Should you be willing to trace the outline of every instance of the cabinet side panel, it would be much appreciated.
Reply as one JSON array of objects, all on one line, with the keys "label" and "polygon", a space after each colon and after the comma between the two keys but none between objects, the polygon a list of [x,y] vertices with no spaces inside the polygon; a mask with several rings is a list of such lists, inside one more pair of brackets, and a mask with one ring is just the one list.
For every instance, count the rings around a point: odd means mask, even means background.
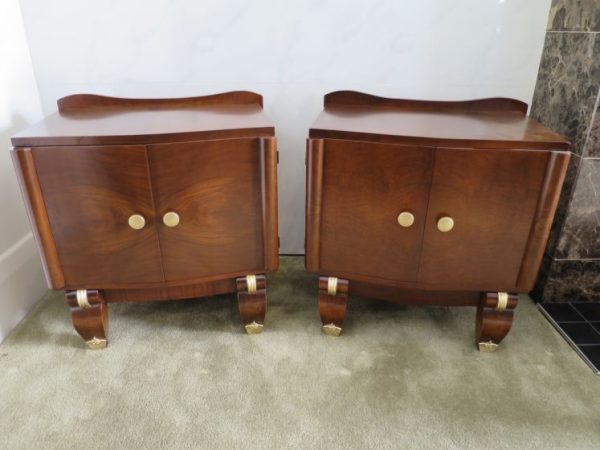
[{"label": "cabinet side panel", "polygon": [[322,205],[323,158],[324,141],[320,139],[307,139],[306,184],[306,208],[305,261],[306,269],[310,272],[318,272],[320,269],[320,229]]},{"label": "cabinet side panel", "polygon": [[277,190],[277,147],[275,138],[263,138],[261,141],[262,152],[261,153],[262,159],[261,163],[262,173],[262,206],[263,228],[264,258],[264,262],[265,270],[269,272],[278,270],[278,256],[279,248],[278,225]]},{"label": "cabinet side panel", "polygon": [[570,153],[562,152],[552,152],[549,158],[545,176],[534,220],[520,270],[517,284],[520,290],[529,291],[533,288],[540,266],[558,202],[570,157]]},{"label": "cabinet side panel", "polygon": [[13,149],[11,154],[28,215],[40,254],[47,283],[50,289],[62,289],[66,285],[56,246],[52,233],[51,228],[36,171],[31,149],[27,148]]}]

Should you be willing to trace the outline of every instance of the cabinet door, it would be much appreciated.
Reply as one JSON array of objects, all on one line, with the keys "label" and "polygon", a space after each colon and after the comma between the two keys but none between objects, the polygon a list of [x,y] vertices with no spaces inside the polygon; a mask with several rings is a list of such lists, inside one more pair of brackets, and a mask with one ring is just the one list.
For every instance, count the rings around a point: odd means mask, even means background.
[{"label": "cabinet door", "polygon": [[[157,234],[154,225],[154,216],[145,148],[141,146],[71,146],[34,148],[33,155],[46,209],[63,271],[67,288],[106,288],[134,283],[161,282],[163,278]],[[129,217],[137,213],[146,220],[142,229],[133,229],[129,224]]]},{"label": "cabinet door", "polygon": [[[396,281],[416,281],[431,175],[432,149],[421,147],[338,140],[313,140],[309,149],[308,203],[307,214],[307,266],[309,270],[321,273],[374,281],[385,279]],[[397,218],[401,212],[411,213],[415,221],[409,226],[401,226]]]},{"label": "cabinet door", "polygon": [[[424,243],[419,276],[419,282],[446,287],[482,290],[510,290],[515,288],[544,180],[549,153],[541,151],[509,150],[448,149],[436,149],[435,166],[424,236]],[[438,221],[443,217],[453,218],[454,226],[450,231],[442,232],[438,229]]]},{"label": "cabinet door", "polygon": [[[271,269],[272,252],[276,256],[277,249],[271,244],[276,237],[276,223],[273,218],[276,213],[276,196],[273,182],[276,172],[276,158],[274,145],[262,145],[262,139],[231,139],[196,142],[150,145],[148,149],[155,206],[159,222],[158,228],[166,280],[171,281],[260,272]],[[175,213],[179,219],[169,225],[162,222],[164,214]]]}]

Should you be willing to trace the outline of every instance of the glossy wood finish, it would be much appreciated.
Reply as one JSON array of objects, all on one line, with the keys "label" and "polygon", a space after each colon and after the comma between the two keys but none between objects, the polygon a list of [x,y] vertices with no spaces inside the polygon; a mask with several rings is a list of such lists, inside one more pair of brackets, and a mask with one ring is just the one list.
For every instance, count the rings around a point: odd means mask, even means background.
[{"label": "glossy wood finish", "polygon": [[[381,98],[355,92],[336,92],[326,96],[324,110],[310,131],[307,149],[306,261],[307,270],[321,275],[320,289],[328,276],[348,280],[351,294],[400,302],[481,307],[476,334],[497,344],[509,330],[517,293],[532,289],[538,271],[570,155],[567,140],[525,116],[527,105],[512,99],[490,99],[462,102],[436,102]],[[493,298],[500,292],[510,292],[510,308],[501,312],[482,306],[481,295]],[[405,228],[396,221],[402,210],[414,215],[413,224]],[[449,232],[441,232],[437,223],[443,216],[452,218],[454,226]],[[328,304],[321,288],[318,303]]]},{"label": "glossy wood finish", "polygon": [[58,252],[45,206],[41,188],[38,178],[32,151],[29,147],[11,152],[13,162],[25,204],[32,226],[33,234],[41,255],[43,268],[48,286],[53,289],[63,289],[65,285],[65,278],[59,259]]},{"label": "glossy wood finish", "polygon": [[[429,102],[397,99],[383,106],[378,106],[376,101],[372,103],[353,104],[349,101],[327,102],[324,109],[310,129],[308,137],[316,139],[322,138],[397,143],[408,145],[420,145],[489,148],[509,148],[567,150],[569,146],[568,141],[525,115],[520,102],[508,99],[488,99],[480,101],[462,102]],[[506,106],[513,103],[513,107]]]},{"label": "glossy wood finish", "polygon": [[[158,220],[157,227],[161,246],[165,280],[173,281],[206,276],[215,273],[230,273],[238,271],[254,273],[264,267],[262,224],[262,200],[261,190],[262,178],[261,155],[262,151],[260,139],[255,138],[208,141],[174,144],[150,145],[148,149],[152,186]],[[162,217],[171,210],[180,216],[180,223],[172,228],[162,224]],[[227,249],[236,249],[237,257],[232,259]]]},{"label": "glossy wood finish", "polygon": [[324,333],[333,336],[339,336],[343,328],[343,324],[345,319],[348,299],[349,285],[348,280],[338,278],[336,281],[336,287],[335,294],[330,293],[328,287],[329,277],[319,276],[318,304],[318,308],[322,323]]},{"label": "glossy wood finish", "polygon": [[145,110],[163,108],[167,109],[182,108],[192,108],[205,106],[224,105],[243,105],[245,104],[263,106],[263,100],[261,95],[247,91],[235,91],[231,92],[223,93],[213,95],[182,98],[123,98],[91,94],[77,94],[64,97],[57,101],[58,110],[62,113],[72,113],[83,112],[87,113],[91,110],[98,110],[108,108],[121,108],[127,110],[136,109],[134,108]]},{"label": "glossy wood finish", "polygon": [[211,102],[203,102],[201,97],[187,100],[181,99],[148,100],[144,99],[120,99],[111,106],[99,106],[95,101],[86,107],[86,102],[78,99],[66,100],[67,110],[50,115],[38,123],[12,137],[12,143],[14,147],[70,145],[122,145],[179,142],[199,140],[251,137],[273,137],[274,127],[261,108],[262,97],[253,93],[247,93],[249,98],[256,98],[252,101],[245,97],[241,103],[236,103],[235,98],[212,96]]},{"label": "glossy wood finish", "polygon": [[[277,150],[272,125],[262,111],[262,96],[249,92],[235,92],[188,99],[120,99],[90,95],[78,95],[59,100],[60,112],[14,137],[13,157],[51,289],[67,289],[75,327],[85,339],[106,339],[106,334],[100,335],[105,323],[107,302],[166,300],[230,293],[237,291],[236,278],[252,274],[273,272],[278,266],[277,199]],[[93,304],[87,309],[73,303],[77,290],[90,293]],[[240,301],[242,305],[260,305],[261,295],[253,295]],[[141,230],[131,226],[129,220],[133,214],[144,218]],[[266,305],[266,282],[261,274],[262,300]],[[164,221],[167,212],[178,214],[175,222]]]},{"label": "glossy wood finish", "polygon": [[450,112],[454,111],[459,112],[483,112],[488,111],[501,112],[517,112],[525,115],[529,106],[525,103],[512,98],[492,98],[464,101],[431,101],[388,98],[372,95],[355,91],[337,91],[324,95],[324,104],[325,108],[337,106],[360,106],[391,107],[404,110],[440,112],[441,111]]},{"label": "glossy wood finish", "polygon": [[451,290],[441,291],[391,286],[378,283],[371,283],[353,280],[350,285],[349,290],[349,294],[361,297],[381,299],[401,304],[406,304],[417,303],[421,305],[456,306],[476,306],[480,303],[481,294],[477,291]]},{"label": "glossy wood finish", "polygon": [[[457,289],[487,291],[513,291],[517,289],[518,277],[534,217],[548,162],[549,153],[523,150],[499,150],[453,149],[440,148],[436,150],[436,161],[429,201],[428,213],[423,240],[418,282],[429,285],[452,286]],[[454,218],[454,228],[449,232],[439,232],[437,222],[442,215]]]},{"label": "glossy wood finish", "polygon": [[488,352],[496,350],[497,346],[504,338],[510,330],[514,316],[514,310],[517,305],[518,297],[515,293],[508,295],[508,303],[506,309],[502,311],[498,310],[498,293],[484,293],[477,308],[476,325],[476,336],[475,340],[478,345],[479,350]]},{"label": "glossy wood finish", "polygon": [[263,275],[256,275],[256,288],[254,292],[250,291],[247,281],[247,277],[236,278],[238,305],[241,320],[248,334],[257,334],[261,332],[264,326],[267,307],[266,286],[266,277]]},{"label": "glossy wood finish", "polygon": [[107,302],[134,302],[161,301],[177,299],[188,299],[211,296],[230,293],[236,291],[236,284],[234,278],[227,278],[195,284],[189,284],[169,286],[166,285],[158,288],[146,288],[108,289],[103,291]]},{"label": "glossy wood finish", "polygon": [[91,349],[100,349],[106,347],[107,343],[108,321],[108,312],[107,305],[102,293],[97,290],[85,290],[85,306],[81,306],[77,296],[77,291],[66,291],[66,299],[71,311],[72,322],[75,329]]},{"label": "glossy wood finish", "polygon": [[517,282],[516,292],[528,292],[533,289],[541,262],[544,255],[544,251],[548,238],[568,167],[570,155],[563,152],[551,152],[549,156],[543,184],[540,193],[540,198],[533,221]]},{"label": "glossy wood finish", "polygon": [[[145,146],[72,146],[35,148],[33,152],[42,195],[50,223],[67,289],[92,288],[103,288],[107,282],[118,285],[138,283],[158,283],[163,281],[163,275],[146,154]],[[140,214],[146,219],[146,226],[140,230],[134,230],[127,223],[132,214]]]},{"label": "glossy wood finish", "polygon": [[[433,150],[407,146],[345,141],[326,140],[324,145],[323,172],[336,175],[323,178],[321,190],[322,201],[325,206],[320,214],[320,270],[324,273],[338,272],[406,281],[416,281],[419,267],[420,242],[425,222],[433,154]],[[413,225],[406,228],[398,225],[397,218],[402,211],[411,212],[415,218]],[[404,255],[393,264],[388,263],[396,257],[399,248]]]}]

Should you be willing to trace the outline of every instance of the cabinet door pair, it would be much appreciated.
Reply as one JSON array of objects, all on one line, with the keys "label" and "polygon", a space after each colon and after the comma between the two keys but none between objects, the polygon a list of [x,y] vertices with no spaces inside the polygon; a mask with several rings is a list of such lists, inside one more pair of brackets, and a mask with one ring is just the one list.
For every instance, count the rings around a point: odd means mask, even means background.
[{"label": "cabinet door pair", "polygon": [[[263,263],[276,267],[271,246],[278,245],[264,228],[275,224],[263,223],[263,217],[272,220],[263,209],[270,206],[263,204],[263,181],[260,173],[276,171],[274,146],[259,139],[233,139],[226,140],[148,145],[81,147],[77,146],[34,149],[35,165],[67,288],[84,285],[108,288],[139,284],[190,282],[219,274],[246,272],[251,273],[263,268]],[[263,245],[263,237],[272,239]]]}]

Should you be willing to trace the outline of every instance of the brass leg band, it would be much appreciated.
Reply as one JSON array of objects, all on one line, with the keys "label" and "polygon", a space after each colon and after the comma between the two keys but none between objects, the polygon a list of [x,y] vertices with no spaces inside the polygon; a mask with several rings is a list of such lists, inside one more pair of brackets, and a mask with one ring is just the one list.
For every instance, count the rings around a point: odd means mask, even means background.
[{"label": "brass leg band", "polygon": [[254,275],[248,275],[246,276],[247,290],[249,294],[253,294],[257,292],[257,287],[256,276]]},{"label": "brass leg band", "polygon": [[87,291],[86,289],[80,289],[76,291],[76,299],[79,307],[83,309],[91,307],[91,303],[90,305],[88,298]]},{"label": "brass leg band", "polygon": [[498,301],[497,305],[495,309],[499,312],[502,312],[506,310],[508,303],[508,293],[506,292],[498,292]]},{"label": "brass leg band", "polygon": [[327,291],[329,295],[335,296],[337,293],[338,278],[336,277],[329,277],[328,280]]}]

